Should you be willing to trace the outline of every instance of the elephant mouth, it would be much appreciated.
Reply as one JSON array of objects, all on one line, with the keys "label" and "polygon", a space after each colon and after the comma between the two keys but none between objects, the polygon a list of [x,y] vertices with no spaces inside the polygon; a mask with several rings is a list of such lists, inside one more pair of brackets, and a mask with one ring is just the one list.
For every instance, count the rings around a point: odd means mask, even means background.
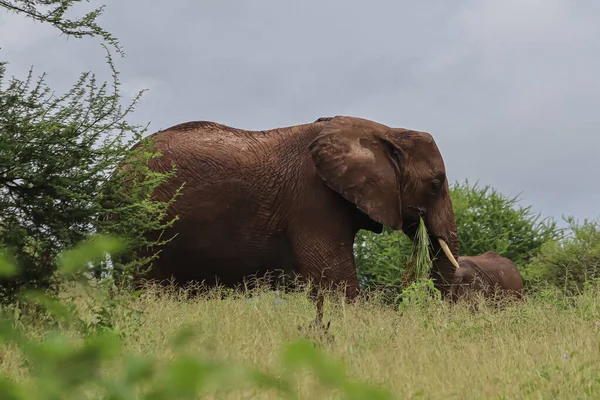
[{"label": "elephant mouth", "polygon": [[[410,240],[414,242],[416,239],[417,233],[419,228],[420,222],[419,216],[416,217],[412,216],[408,217],[403,215],[404,225],[402,229],[405,234],[410,238]],[[429,234],[430,244],[436,241],[436,237],[432,235],[427,223],[426,224],[427,230]]]}]

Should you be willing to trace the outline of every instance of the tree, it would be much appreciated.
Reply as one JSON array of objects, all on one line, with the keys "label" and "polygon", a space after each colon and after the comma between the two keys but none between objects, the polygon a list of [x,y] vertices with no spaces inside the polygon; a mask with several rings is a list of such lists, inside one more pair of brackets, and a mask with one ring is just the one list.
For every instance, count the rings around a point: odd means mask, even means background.
[{"label": "tree", "polygon": [[[129,124],[125,119],[134,109],[143,92],[139,93],[129,105],[122,107],[117,72],[106,45],[108,64],[113,74],[112,85],[97,82],[94,73],[84,72],[69,91],[56,97],[45,83],[45,74],[34,81],[31,69],[26,79],[6,79],[6,63],[0,64],[0,251],[9,254],[19,267],[19,275],[0,281],[2,300],[10,301],[21,288],[55,288],[56,255],[62,250],[85,240],[98,231],[117,233],[128,240],[131,246],[150,243],[142,236],[144,232],[163,229],[174,221],[164,221],[165,211],[169,204],[151,201],[150,194],[157,185],[171,176],[172,172],[165,174],[150,173],[145,166],[147,159],[158,156],[152,152],[150,139],[132,153],[130,147],[142,139],[145,127]],[[119,50],[117,40],[96,25],[95,19],[100,15],[100,8],[75,21],[63,16],[78,0],[0,1],[0,6],[51,24],[70,36],[100,36]],[[125,190],[115,176],[127,179],[131,184]],[[120,218],[107,221],[102,215],[117,214]],[[141,260],[130,260],[129,265],[139,265]],[[123,170],[118,167],[125,164],[129,167]],[[39,10],[50,7],[46,13]]]}]

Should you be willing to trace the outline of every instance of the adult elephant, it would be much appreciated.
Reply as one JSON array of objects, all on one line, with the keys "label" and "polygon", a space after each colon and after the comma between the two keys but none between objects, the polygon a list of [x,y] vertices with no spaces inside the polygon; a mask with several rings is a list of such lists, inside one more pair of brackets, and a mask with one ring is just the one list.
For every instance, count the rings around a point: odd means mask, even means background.
[{"label": "adult elephant", "polygon": [[460,298],[468,297],[473,293],[481,293],[485,298],[489,298],[496,294],[513,296],[519,299],[523,297],[524,287],[521,275],[516,265],[509,259],[493,251],[489,251],[476,256],[462,256],[458,258],[460,268],[456,271],[453,284],[451,287],[451,297],[454,301]]},{"label": "adult elephant", "polygon": [[445,294],[446,288],[442,283],[452,281],[458,253],[458,238],[443,158],[432,136],[426,132],[391,127],[365,119],[346,116],[319,118],[313,123],[263,131],[242,130],[212,122],[198,121],[179,124],[154,134],[155,146],[163,155],[151,161],[150,169],[164,171],[176,164],[178,174],[155,191],[154,198],[167,201],[179,186],[185,183],[182,193],[169,209],[169,216],[178,215],[179,219],[165,235],[178,234],[165,246],[146,277],[155,280],[173,279],[177,284],[195,280],[232,286],[241,282],[244,277],[277,269],[312,280],[318,285],[345,284],[347,298],[352,299],[357,295],[359,286],[353,254],[354,237],[358,230],[367,229],[380,234],[383,224],[403,231],[413,239],[418,226],[419,216],[423,216],[432,240],[432,251],[439,256],[433,267],[433,278]]}]

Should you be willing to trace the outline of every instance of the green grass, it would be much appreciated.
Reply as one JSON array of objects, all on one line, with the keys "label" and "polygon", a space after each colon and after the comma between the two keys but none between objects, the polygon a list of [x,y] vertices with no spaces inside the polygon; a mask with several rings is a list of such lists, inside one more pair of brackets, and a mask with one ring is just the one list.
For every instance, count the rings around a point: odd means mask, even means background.
[{"label": "green grass", "polygon": [[429,279],[432,262],[429,249],[430,249],[430,241],[424,221],[422,217],[420,217],[419,226],[416,233],[412,248],[411,256],[405,268],[402,278],[402,287],[406,288],[413,284],[419,284]]},{"label": "green grass", "polygon": [[[600,394],[600,314],[600,291],[591,290],[578,297],[567,301],[551,295],[528,297],[523,304],[508,304],[498,310],[482,300],[478,312],[464,304],[453,306],[435,301],[416,303],[399,311],[380,303],[376,295],[353,306],[331,298],[325,303],[326,320],[331,320],[330,333],[334,335],[333,342],[314,340],[317,346],[329,359],[341,361],[350,377],[388,388],[394,399],[414,398],[437,399],[597,398]],[[173,338],[182,328],[190,327],[192,334],[182,353],[209,362],[225,362],[252,367],[281,378],[282,352],[286,344],[305,338],[297,326],[306,326],[314,317],[315,308],[303,293],[282,294],[260,289],[251,296],[232,294],[225,296],[215,293],[194,299],[171,290],[159,295],[157,288],[150,288],[138,298],[126,301],[114,296],[101,302],[100,292],[89,293],[77,288],[66,291],[65,295],[75,295],[72,302],[86,323],[118,333],[123,341],[115,357],[105,365],[102,376],[116,377],[123,372],[124,360],[132,356],[155,357],[158,366],[166,367],[178,353],[172,346]],[[290,378],[292,390],[299,392],[299,398],[344,398],[340,392],[318,384],[314,374],[300,371]],[[6,343],[0,352],[0,372],[19,382],[26,382],[31,375],[18,348]],[[215,396],[202,398],[259,399],[282,398],[276,390],[244,387],[220,395],[215,387],[206,387]],[[38,340],[48,337],[49,323],[44,320],[21,317],[17,323],[29,337]],[[76,343],[81,343],[83,337],[80,329],[61,327],[61,332]],[[101,391],[89,387],[79,398],[101,398]],[[234,376],[226,374],[224,381],[235,381]],[[97,310],[104,310],[98,323]]]}]

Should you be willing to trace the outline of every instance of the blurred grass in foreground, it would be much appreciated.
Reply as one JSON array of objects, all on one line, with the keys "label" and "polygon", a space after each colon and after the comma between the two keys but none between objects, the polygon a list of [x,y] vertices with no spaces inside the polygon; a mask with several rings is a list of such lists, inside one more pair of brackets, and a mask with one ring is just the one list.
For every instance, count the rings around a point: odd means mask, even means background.
[{"label": "blurred grass in foreground", "polygon": [[[181,399],[214,398],[234,399],[319,398],[380,399],[389,398],[462,399],[557,398],[598,398],[600,389],[600,290],[589,286],[583,294],[568,298],[546,290],[526,298],[523,304],[505,304],[499,308],[482,300],[475,311],[467,304],[452,306],[432,297],[418,296],[402,301],[400,309],[385,305],[376,291],[353,306],[331,296],[325,304],[326,320],[331,320],[332,342],[300,332],[297,326],[306,326],[314,317],[314,306],[304,292],[282,293],[261,289],[243,293],[216,289],[196,298],[186,292],[150,287],[135,296],[104,287],[91,288],[78,282],[64,288],[60,303],[32,293],[27,297],[44,306],[49,312],[31,311],[31,304],[4,310],[0,328],[2,347],[0,355],[0,399]],[[80,250],[63,255],[61,272],[72,275],[86,259]],[[96,247],[106,250],[117,243],[99,240]]]},{"label": "blurred grass in foreground", "polygon": [[[499,312],[482,302],[476,314],[463,305],[453,307],[433,301],[429,304],[417,303],[399,312],[381,305],[374,299],[352,306],[333,301],[326,302],[326,317],[332,321],[330,331],[336,337],[332,344],[316,340],[317,349],[305,341],[296,326],[304,325],[314,317],[314,307],[302,293],[278,295],[274,292],[258,291],[251,299],[241,295],[214,296],[192,299],[174,291],[161,295],[152,287],[138,298],[113,307],[110,312],[111,326],[105,329],[111,336],[89,335],[91,349],[78,355],[69,343],[51,336],[46,320],[20,321],[21,326],[32,340],[45,340],[46,367],[33,372],[36,384],[46,384],[43,378],[71,381],[82,375],[89,381],[95,374],[78,365],[95,365],[84,358],[107,360],[98,376],[107,379],[105,388],[148,391],[157,390],[164,396],[138,398],[200,398],[191,395],[197,384],[215,395],[224,383],[238,389],[218,398],[281,398],[285,391],[298,392],[300,398],[350,398],[317,383],[314,375],[301,371],[295,375],[287,375],[284,370],[304,363],[329,383],[343,382],[335,367],[327,368],[330,359],[341,360],[350,376],[389,388],[394,398],[504,398],[580,398],[597,396],[600,389],[599,315],[600,293],[590,291],[567,303],[552,296],[529,299],[521,306],[509,306]],[[6,376],[26,384],[31,377],[20,350],[12,344],[4,344],[0,368]],[[85,395],[75,391],[72,398],[137,398],[132,396],[102,397],[103,390],[86,383]],[[78,297],[74,304],[89,323],[95,319],[84,297]],[[85,336],[73,328],[61,328],[61,333],[80,346]],[[177,347],[171,347],[181,328],[192,334]],[[241,365],[264,371],[265,375],[245,369]],[[373,396],[358,397],[359,390],[348,391],[358,398],[378,398]],[[176,397],[189,390],[190,397]],[[237,386],[247,381],[249,386]]]}]

